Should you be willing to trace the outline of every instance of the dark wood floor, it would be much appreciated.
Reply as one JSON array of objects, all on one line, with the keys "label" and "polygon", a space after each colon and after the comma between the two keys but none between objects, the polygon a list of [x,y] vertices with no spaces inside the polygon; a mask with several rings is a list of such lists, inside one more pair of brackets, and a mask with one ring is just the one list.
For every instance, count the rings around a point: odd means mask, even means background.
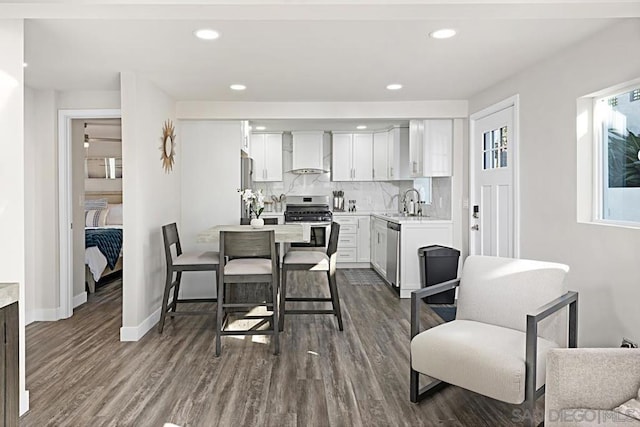
[{"label": "dark wood floor", "polygon": [[[409,300],[399,300],[386,285],[349,285],[339,270],[338,279],[345,323],[345,332],[338,332],[333,316],[290,316],[281,339],[281,355],[273,356],[271,345],[260,337],[223,337],[223,352],[220,358],[214,358],[214,318],[184,317],[169,320],[162,336],[154,329],[137,343],[119,343],[119,329],[121,325],[121,290],[119,281],[101,289],[68,320],[32,324],[27,327],[27,387],[30,391],[31,409],[21,420],[21,426],[162,426],[166,421],[182,426],[437,426],[506,426],[519,425],[514,419],[515,407],[451,386],[419,405],[410,403],[408,397],[409,331]],[[290,273],[289,280],[293,293],[316,288],[323,275]],[[440,319],[425,308],[425,323],[435,325]]]}]

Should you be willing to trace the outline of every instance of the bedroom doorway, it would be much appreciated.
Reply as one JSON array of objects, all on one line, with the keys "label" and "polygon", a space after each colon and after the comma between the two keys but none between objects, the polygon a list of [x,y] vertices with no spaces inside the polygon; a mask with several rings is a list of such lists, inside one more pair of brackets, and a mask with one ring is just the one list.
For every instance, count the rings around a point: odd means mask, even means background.
[{"label": "bedroom doorway", "polygon": [[[95,277],[87,272],[85,265],[85,226],[90,219],[92,228],[106,228],[108,219],[109,205],[117,205],[109,222],[117,222],[118,211],[122,206],[122,180],[121,145],[120,127],[121,111],[115,110],[59,110],[58,118],[59,164],[59,183],[60,295],[58,313],[60,319],[71,317],[75,308],[87,302],[88,290],[87,281],[90,276],[95,282]],[[117,270],[122,261],[121,257],[112,256],[107,262],[106,270]],[[107,208],[102,208],[92,204],[85,205],[85,185],[87,192],[87,200],[106,202]],[[121,223],[119,227],[121,237],[124,230]],[[99,262],[105,262],[105,257]],[[100,279],[102,273],[96,277]],[[118,251],[112,248],[111,252]]]},{"label": "bedroom doorway", "polygon": [[[122,291],[122,244],[123,240],[122,169],[122,144],[121,119],[72,119],[73,174],[73,184],[74,199],[84,199],[84,209],[74,206],[74,223],[84,222],[84,231],[79,227],[73,230],[74,238],[74,309],[84,301],[90,301],[97,291],[108,284],[112,287],[116,286],[118,292]],[[80,154],[79,145],[82,145],[82,158]],[[80,139],[81,130],[83,134]]]}]

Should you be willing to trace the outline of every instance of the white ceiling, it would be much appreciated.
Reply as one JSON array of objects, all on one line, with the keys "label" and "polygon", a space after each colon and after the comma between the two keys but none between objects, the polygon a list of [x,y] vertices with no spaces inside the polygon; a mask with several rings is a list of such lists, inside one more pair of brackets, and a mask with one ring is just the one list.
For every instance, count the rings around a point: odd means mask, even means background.
[{"label": "white ceiling", "polygon": [[[409,120],[383,120],[375,119],[347,120],[302,119],[292,119],[290,120],[253,120],[249,122],[254,132],[279,132],[302,131],[340,131],[369,132],[389,129],[394,126],[405,127],[409,126]],[[357,130],[358,125],[364,125],[368,127],[364,130]],[[265,130],[256,130],[256,126],[265,126]]]},{"label": "white ceiling", "polygon": [[[251,19],[200,20],[194,19],[28,19],[25,23],[25,80],[28,86],[61,90],[119,89],[119,71],[135,71],[147,76],[177,100],[254,101],[388,101],[464,99],[614,23],[614,18],[557,16],[531,19],[499,17],[432,19],[427,16],[417,16],[413,19],[387,19],[345,20],[338,14],[334,18],[262,20],[252,15]],[[458,36],[449,40],[433,40],[426,36],[429,32],[442,27],[452,27],[458,30]],[[196,39],[191,32],[202,27],[214,28],[222,34],[218,40],[207,42]],[[233,83],[243,83],[249,88],[243,92],[230,91],[229,85]],[[395,82],[403,83],[404,87],[401,91],[387,91],[384,86]],[[459,6],[447,16],[468,14]],[[339,8],[333,5],[332,12],[339,12]]]}]

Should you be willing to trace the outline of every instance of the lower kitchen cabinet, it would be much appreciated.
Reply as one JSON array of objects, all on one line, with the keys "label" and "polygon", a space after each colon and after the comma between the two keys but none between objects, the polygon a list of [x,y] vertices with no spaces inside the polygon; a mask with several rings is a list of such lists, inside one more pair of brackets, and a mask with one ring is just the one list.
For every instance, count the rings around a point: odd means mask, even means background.
[{"label": "lower kitchen cabinet", "polygon": [[371,261],[371,265],[378,273],[384,277],[386,276],[386,262],[387,240],[387,221],[373,217],[371,221],[371,237],[370,241]]},{"label": "lower kitchen cabinet", "polygon": [[18,426],[19,412],[19,368],[18,335],[19,328],[18,323],[18,302],[6,306],[0,309],[0,408],[0,418],[3,422],[3,426],[11,427]]},{"label": "lower kitchen cabinet", "polygon": [[413,291],[421,288],[420,269],[419,262],[418,249],[425,246],[436,245],[451,247],[453,243],[453,224],[449,221],[427,221],[416,223],[402,223],[400,233],[400,298],[410,298]]},{"label": "lower kitchen cabinet", "polygon": [[[338,264],[358,264],[362,263],[364,267],[368,267],[370,260],[370,215],[357,216],[335,215],[332,220],[340,224],[340,231],[338,245],[337,260]],[[355,268],[359,265],[353,265]]]}]

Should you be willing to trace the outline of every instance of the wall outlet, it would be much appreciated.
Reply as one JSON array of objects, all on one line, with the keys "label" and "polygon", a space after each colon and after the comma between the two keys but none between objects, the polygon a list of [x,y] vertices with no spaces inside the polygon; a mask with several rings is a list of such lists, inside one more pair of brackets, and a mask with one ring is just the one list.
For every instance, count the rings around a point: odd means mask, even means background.
[{"label": "wall outlet", "polygon": [[638,348],[638,344],[625,338],[623,338],[621,345],[622,348]]}]

